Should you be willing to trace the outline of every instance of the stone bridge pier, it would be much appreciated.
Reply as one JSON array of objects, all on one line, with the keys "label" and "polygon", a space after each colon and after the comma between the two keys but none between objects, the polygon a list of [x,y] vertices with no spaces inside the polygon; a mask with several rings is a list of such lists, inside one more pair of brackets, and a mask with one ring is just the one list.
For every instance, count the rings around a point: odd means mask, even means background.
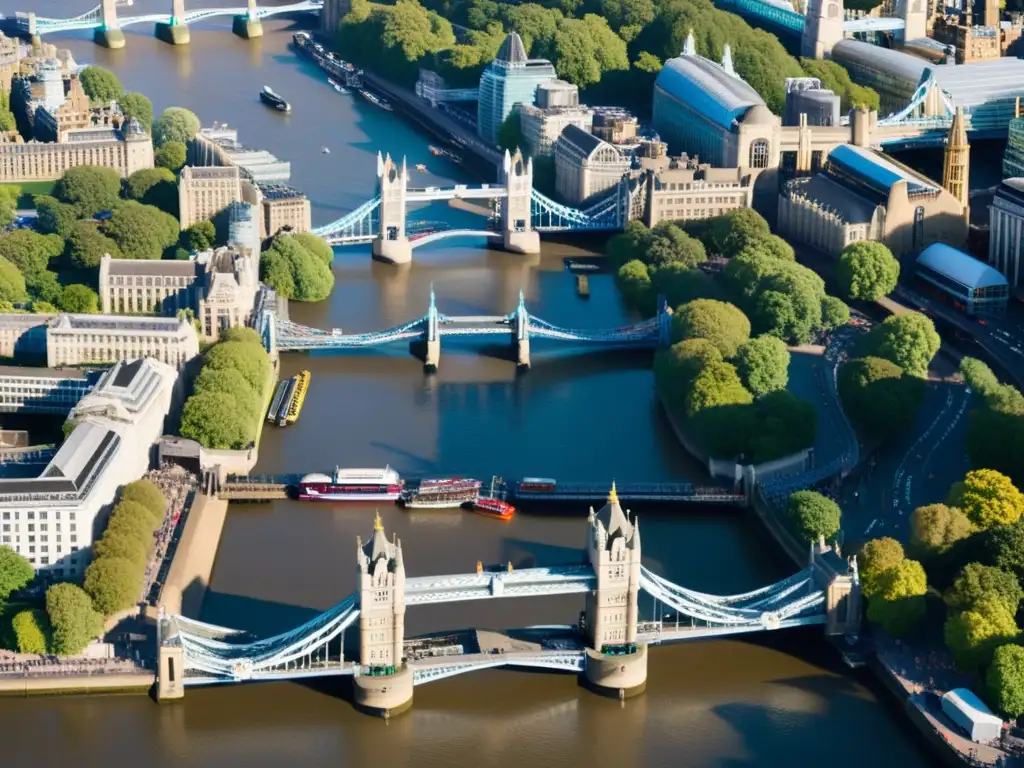
[{"label": "stone bridge pier", "polygon": [[248,6],[247,13],[238,15],[233,17],[232,30],[234,34],[244,39],[251,39],[262,37],[263,31],[261,20],[257,16],[257,5],[256,0],[248,0]]},{"label": "stone bridge pier", "polygon": [[184,0],[172,0],[171,17],[169,22],[157,22],[155,26],[155,37],[171,45],[184,45],[190,43],[190,32],[185,20],[185,9]]},{"label": "stone bridge pier", "polygon": [[436,306],[436,300],[433,288],[431,288],[430,297],[430,304],[428,309],[425,349],[424,367],[429,371],[436,371],[439,365],[441,349],[438,312]]},{"label": "stone bridge pier", "polygon": [[101,0],[101,12],[103,25],[93,31],[94,44],[111,49],[122,49],[125,45],[125,39],[124,34],[119,25],[116,10],[116,0]]},{"label": "stone bridge pier", "polygon": [[810,547],[810,566],[815,585],[825,593],[827,620],[825,626],[826,636],[855,635],[859,631],[861,616],[861,598],[857,564],[855,555],[845,559],[841,554],[838,544],[829,545],[825,543],[824,537],[820,537],[818,542],[812,543]]}]

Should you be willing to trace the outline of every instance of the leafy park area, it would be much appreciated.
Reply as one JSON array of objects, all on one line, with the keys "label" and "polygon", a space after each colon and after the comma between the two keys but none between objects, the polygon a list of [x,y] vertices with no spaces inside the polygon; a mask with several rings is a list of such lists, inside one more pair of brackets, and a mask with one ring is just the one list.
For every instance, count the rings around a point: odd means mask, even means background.
[{"label": "leafy park area", "polygon": [[867,618],[893,636],[903,637],[941,625],[943,640],[959,670],[975,676],[990,706],[1012,719],[1024,714],[1024,642],[1021,632],[1024,615],[1020,610],[1024,570],[1024,496],[1008,476],[991,469],[975,469],[951,487],[946,504],[932,504],[916,509],[911,516],[911,533],[906,549],[892,537],[867,541],[858,557],[862,591],[867,601]]},{"label": "leafy park area", "polygon": [[180,428],[180,435],[195,440],[208,449],[244,449],[254,442],[264,415],[269,389],[272,385],[272,364],[257,333],[247,327],[234,327],[223,332],[219,343],[213,346],[204,354],[203,363],[192,393],[183,406]]},{"label": "leafy park area", "polygon": [[278,295],[294,300],[312,302],[322,301],[329,296],[334,284],[334,275],[330,268],[334,257],[333,249],[317,236],[307,233],[290,234],[282,232],[272,237],[261,255],[260,264],[260,277],[264,283],[275,290]]},{"label": "leafy park area", "polygon": [[[656,383],[665,406],[686,422],[701,445],[712,457],[759,464],[809,448],[816,439],[817,413],[814,405],[787,392],[790,355],[785,344],[809,342],[817,333],[848,323],[849,311],[842,301],[826,294],[823,281],[814,272],[796,263],[793,250],[783,239],[771,234],[767,222],[751,209],[741,209],[684,227],[666,222],[651,229],[632,221],[625,232],[610,239],[605,254],[617,270],[617,282],[628,305],[645,315],[653,315],[658,294],[676,308],[673,321],[673,346],[656,354],[654,366]],[[711,257],[727,260],[717,279],[703,269]]]},{"label": "leafy park area", "polygon": [[[716,9],[710,0],[545,0],[541,3],[511,4],[485,0],[400,0],[391,5],[354,0],[338,31],[339,47],[348,58],[411,87],[421,66],[438,72],[456,87],[475,87],[485,66],[495,57],[507,31],[518,31],[530,56],[550,59],[560,76],[586,90],[587,103],[617,103],[645,112],[649,111],[653,84],[664,60],[678,56],[691,29],[699,54],[719,61],[725,44],[730,44],[736,72],[764,98],[771,111],[781,114],[785,96],[785,81],[787,77],[815,76],[841,96],[843,110],[862,104],[877,109],[880,101],[876,91],[853,84],[847,71],[836,62],[798,59],[788,54],[775,35],[753,28],[739,16]],[[457,39],[453,25],[467,29]]]},{"label": "leafy park area", "polygon": [[150,480],[140,479],[124,487],[103,536],[94,546],[94,562],[86,569],[84,588],[72,583],[60,583],[49,586],[42,601],[33,599],[10,601],[11,597],[28,585],[35,576],[29,561],[6,546],[0,547],[0,647],[24,653],[50,653],[63,656],[79,654],[93,639],[103,634],[104,619],[138,603],[146,564],[154,546],[154,534],[163,520],[166,502],[160,490]]}]

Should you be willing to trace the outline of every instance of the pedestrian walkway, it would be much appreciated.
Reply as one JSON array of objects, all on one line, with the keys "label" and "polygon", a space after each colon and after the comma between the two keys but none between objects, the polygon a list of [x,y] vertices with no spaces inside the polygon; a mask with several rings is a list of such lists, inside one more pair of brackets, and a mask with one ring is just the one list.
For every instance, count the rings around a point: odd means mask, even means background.
[{"label": "pedestrian walkway", "polygon": [[159,469],[150,471],[146,477],[159,488],[167,502],[164,520],[156,535],[156,545],[147,567],[139,601],[152,606],[158,605],[161,591],[173,558],[187,514],[197,490],[197,478],[181,466],[167,464]]}]

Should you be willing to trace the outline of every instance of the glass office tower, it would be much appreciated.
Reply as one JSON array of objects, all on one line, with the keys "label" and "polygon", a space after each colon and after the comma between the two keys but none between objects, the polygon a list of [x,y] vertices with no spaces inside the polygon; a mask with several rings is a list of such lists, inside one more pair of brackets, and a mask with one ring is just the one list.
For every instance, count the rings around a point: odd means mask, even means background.
[{"label": "glass office tower", "polygon": [[538,84],[557,79],[555,69],[549,61],[542,59],[528,59],[521,37],[513,32],[508,34],[496,57],[481,76],[478,103],[477,131],[482,140],[492,146],[497,144],[499,130],[503,122],[511,113],[516,103],[533,105]]}]

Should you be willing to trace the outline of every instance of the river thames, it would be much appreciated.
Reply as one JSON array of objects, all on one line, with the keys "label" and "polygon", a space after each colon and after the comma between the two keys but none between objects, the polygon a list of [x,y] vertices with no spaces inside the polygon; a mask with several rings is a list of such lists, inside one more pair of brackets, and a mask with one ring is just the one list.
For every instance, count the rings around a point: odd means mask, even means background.
[{"label": "river thames", "polygon": [[[331,683],[313,687],[286,683],[189,691],[183,704],[161,707],[142,697],[0,700],[5,765],[283,766],[378,765],[397,766],[793,766],[926,766],[930,762],[899,711],[847,672],[816,630],[737,641],[705,642],[653,650],[647,693],[622,705],[587,692],[570,676],[499,671],[477,673],[417,688],[413,710],[389,723],[357,714]],[[302,417],[292,428],[265,430],[257,473],[302,472],[391,464],[404,475],[469,474],[477,477],[543,475],[568,480],[666,481],[701,478],[700,469],[676,444],[655,403],[649,353],[574,354],[534,345],[532,371],[518,376],[504,349],[445,343],[439,373],[429,377],[403,347],[380,354],[283,358],[283,376],[307,367],[314,375]],[[336,94],[314,67],[290,53],[288,21],[265,22],[265,38],[250,43],[233,37],[228,19],[192,28],[192,45],[177,49],[154,40],[148,28],[129,28],[122,52],[94,47],[85,33],[54,38],[82,61],[114,69],[128,89],[147,93],[158,111],[169,105],[189,106],[207,125],[218,119],[238,126],[241,140],[292,162],[292,182],[312,199],[315,224],[327,223],[372,195],[378,149],[428,165],[417,187],[472,180],[465,171],[428,155],[429,139],[358,97]],[[580,250],[546,243],[542,256],[524,258],[468,245],[420,248],[405,270],[372,262],[365,247],[341,250],[335,261],[336,290],[322,306],[291,305],[294,321],[356,332],[385,328],[425,314],[431,284],[447,314],[505,314],[523,290],[532,313],[563,326],[600,328],[630,323],[609,276],[594,276],[590,300],[578,299],[562,260]],[[348,595],[355,587],[355,536],[371,533],[374,507],[279,503],[230,509],[202,619],[263,632],[285,630]],[[402,538],[408,575],[471,572],[478,560],[526,566],[578,562],[585,542],[585,510],[532,510],[507,524],[463,513],[408,513],[382,506],[385,528]],[[736,593],[779,579],[792,570],[753,518],[736,509],[633,508],[641,515],[645,564],[674,581],[705,592]],[[410,608],[407,634],[474,626],[500,628],[576,621],[583,600],[566,597]],[[33,8],[42,16],[74,15],[88,9],[86,0],[45,0]],[[267,84],[293,103],[286,117],[262,107],[256,95]],[[465,215],[437,207],[414,216],[427,219]],[[138,0],[132,14],[158,10],[152,0]]]}]

